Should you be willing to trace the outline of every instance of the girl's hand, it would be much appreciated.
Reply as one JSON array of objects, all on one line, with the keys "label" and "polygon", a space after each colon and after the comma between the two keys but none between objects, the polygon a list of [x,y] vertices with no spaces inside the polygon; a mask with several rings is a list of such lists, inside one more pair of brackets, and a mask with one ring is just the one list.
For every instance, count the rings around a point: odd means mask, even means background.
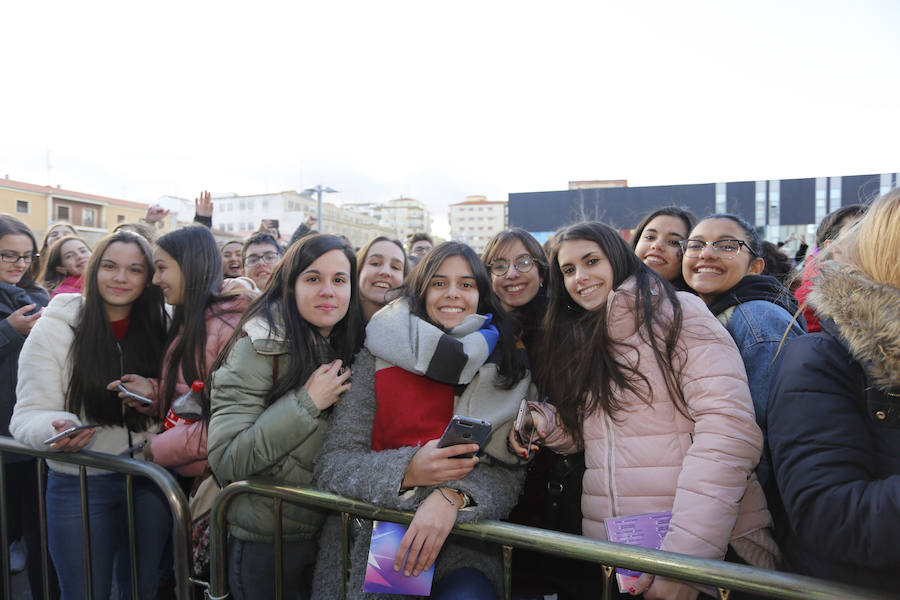
[{"label": "girl's hand", "polygon": [[[63,438],[50,445],[50,448],[67,452],[77,452],[86,446],[90,441],[94,434],[95,429],[86,429],[77,432],[71,436]],[[54,434],[58,434],[78,424],[70,420],[56,420],[51,423],[54,429]]]},{"label": "girl's hand", "polygon": [[[121,379],[115,380],[108,384],[107,389],[111,391],[118,391],[118,395],[122,400],[125,405],[136,409],[145,414],[152,414],[155,410],[155,401],[153,397],[154,388],[149,379],[135,374],[124,374]],[[135,394],[154,400],[153,404],[147,405],[127,396],[125,393],[117,389],[120,384],[124,386],[127,390]]]},{"label": "girl's hand", "polygon": [[[508,440],[510,447],[515,454],[524,458],[528,458],[529,452],[540,450],[540,445],[537,443],[545,439],[547,434],[547,419],[540,411],[532,409],[529,411],[530,419],[530,424],[526,423],[522,433],[517,432],[514,427],[510,429]],[[527,439],[520,439],[527,436]]]},{"label": "girl's hand", "polygon": [[[433,565],[448,535],[456,521],[458,510],[457,505],[449,503],[438,490],[434,490],[419,507],[406,533],[401,540],[394,562],[394,570],[399,571],[403,568],[405,576],[416,576]],[[447,494],[452,499],[458,495],[455,491],[450,490]]]},{"label": "girl's hand", "polygon": [[461,454],[477,452],[479,448],[479,444],[461,444],[441,448],[437,447],[439,440],[435,439],[429,441],[414,454],[408,465],[401,487],[405,488],[417,486],[429,486],[462,479],[474,468],[478,461],[478,457],[464,458],[453,458]]},{"label": "girl's hand", "polygon": [[338,401],[340,395],[352,388],[349,380],[351,376],[351,369],[342,369],[342,360],[336,360],[329,364],[324,364],[314,371],[303,386],[316,406],[320,410],[324,410]]},{"label": "girl's hand", "polygon": [[27,336],[30,332],[36,322],[42,316],[42,311],[39,311],[32,315],[28,316],[24,314],[35,308],[36,304],[29,304],[18,309],[10,314],[7,318],[10,325],[22,336]]}]

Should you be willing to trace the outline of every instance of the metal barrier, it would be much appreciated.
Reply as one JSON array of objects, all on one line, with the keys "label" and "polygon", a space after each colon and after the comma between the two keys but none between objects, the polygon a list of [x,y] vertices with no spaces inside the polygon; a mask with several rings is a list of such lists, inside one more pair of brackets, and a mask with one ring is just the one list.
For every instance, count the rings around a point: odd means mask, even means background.
[{"label": "metal barrier", "polygon": [[36,457],[41,533],[41,556],[45,599],[48,595],[49,561],[47,539],[44,479],[47,459],[79,465],[83,535],[86,552],[84,561],[86,597],[92,598],[91,558],[87,504],[87,467],[126,474],[127,509],[132,593],[133,598],[139,598],[137,580],[133,477],[137,475],[147,478],[160,488],[170,507],[173,519],[173,541],[176,593],[179,600],[191,599],[192,585],[190,578],[192,555],[190,531],[191,519],[187,498],[171,474],[160,466],[153,463],[84,450],[72,453],[39,451],[23,445],[8,437],[0,436],[0,523],[3,533],[0,539],[2,543],[3,590],[5,598],[10,598],[11,575],[9,561],[9,545],[4,470],[2,456],[5,451]]},{"label": "metal barrier", "polygon": [[[502,547],[507,600],[511,594],[512,548],[518,548],[601,564],[604,580],[603,599],[609,598],[614,567],[622,567],[716,587],[722,599],[727,600],[730,590],[744,591],[763,596],[788,599],[844,600],[848,598],[873,599],[885,598],[883,594],[799,575],[757,568],[679,554],[595,540],[589,538],[496,521],[487,521],[477,524],[457,524],[450,534],[496,543]],[[372,519],[409,523],[414,514],[384,508],[314,489],[282,486],[267,481],[249,480],[230,484],[218,494],[211,511],[211,580],[208,592],[211,598],[220,600],[229,597],[226,568],[226,516],[229,503],[240,494],[259,494],[273,499],[275,516],[278,524],[275,531],[275,572],[280,574],[282,570],[281,504],[282,500],[342,512],[344,528],[344,565],[348,562],[349,514]],[[276,598],[281,598],[281,577],[276,577]]]}]

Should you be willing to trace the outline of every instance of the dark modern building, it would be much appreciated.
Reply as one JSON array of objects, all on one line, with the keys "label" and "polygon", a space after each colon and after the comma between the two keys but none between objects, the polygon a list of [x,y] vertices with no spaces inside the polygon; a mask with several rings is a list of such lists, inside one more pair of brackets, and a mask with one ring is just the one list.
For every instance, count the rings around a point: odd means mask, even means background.
[{"label": "dark modern building", "polygon": [[679,185],[569,190],[544,192],[510,193],[508,207],[508,226],[526,228],[542,241],[560,227],[582,220],[599,220],[621,230],[631,230],[644,215],[662,206],[674,205],[688,208],[699,218],[715,212],[736,213],[757,226],[766,238],[776,242],[790,231],[812,233],[823,217],[840,206],[868,201],[900,185],[900,173],[881,174]]}]

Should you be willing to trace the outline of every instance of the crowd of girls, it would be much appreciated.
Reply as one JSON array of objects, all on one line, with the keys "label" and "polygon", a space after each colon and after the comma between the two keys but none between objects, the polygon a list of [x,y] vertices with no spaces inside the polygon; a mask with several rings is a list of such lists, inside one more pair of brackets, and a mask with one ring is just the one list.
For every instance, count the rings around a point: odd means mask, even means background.
[{"label": "crowd of girls", "polygon": [[[97,425],[50,445],[56,451],[92,450],[154,461],[180,475],[185,487],[213,473],[220,484],[261,476],[287,485],[308,485],[414,515],[393,557],[380,567],[414,577],[434,566],[433,598],[496,598],[504,593],[498,547],[447,535],[455,524],[502,517],[606,540],[606,518],[669,511],[672,516],[661,549],[702,557],[794,571],[888,590],[899,564],[892,550],[895,517],[900,510],[899,354],[895,324],[900,316],[900,192],[877,199],[869,211],[828,216],[824,239],[804,269],[816,272],[802,306],[789,291],[791,281],[767,276],[763,245],[755,229],[735,214],[714,214],[701,219],[675,206],[652,211],[634,230],[631,247],[617,231],[600,223],[576,223],[557,232],[543,247],[523,229],[507,230],[492,238],[480,259],[467,245],[448,241],[408,258],[400,241],[378,236],[356,252],[342,238],[299,230],[286,250],[268,230],[220,249],[206,227],[190,226],[150,241],[129,230],[116,231],[91,249],[67,224],[48,231],[42,253],[28,228],[12,217],[0,217],[0,342],[5,409],[11,435],[33,447],[72,425]],[[318,509],[289,505],[283,509],[285,597],[337,598],[343,585],[341,522]],[[274,598],[274,508],[264,497],[240,496],[229,508],[229,589],[236,598]],[[106,599],[111,588],[130,590],[123,476],[88,470],[94,589]],[[47,500],[49,544],[64,598],[80,598],[83,586],[78,479],[72,465],[50,460]],[[167,550],[171,519],[159,490],[136,481],[139,594],[150,599],[172,560]],[[362,590],[373,522],[355,519],[351,527],[349,597],[390,598]],[[494,428],[485,443],[438,448],[438,439],[454,414],[489,421]],[[693,599],[711,589],[644,574],[628,592],[648,598]],[[584,598],[594,584],[568,586],[552,573],[531,575],[515,593]],[[195,380],[204,382],[198,418],[188,421],[169,411]],[[30,467],[24,457],[8,456],[6,474],[24,482]],[[22,493],[11,506],[22,513],[26,537],[35,502]],[[803,309],[817,317],[824,332],[807,336]],[[523,400],[531,432],[513,426]],[[575,492],[575,502],[544,491],[557,488]],[[145,406],[120,388],[149,399]]]}]

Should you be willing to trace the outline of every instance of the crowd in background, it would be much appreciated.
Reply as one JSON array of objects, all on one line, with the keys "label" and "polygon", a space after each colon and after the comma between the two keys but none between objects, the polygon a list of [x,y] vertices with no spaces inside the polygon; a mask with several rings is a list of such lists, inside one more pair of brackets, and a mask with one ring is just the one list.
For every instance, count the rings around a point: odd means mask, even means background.
[{"label": "crowd in background", "polygon": [[[16,217],[0,214],[0,376],[3,434],[36,449],[74,453],[82,449],[155,462],[172,471],[191,498],[253,476],[289,485],[308,485],[414,515],[390,567],[413,577],[434,566],[433,598],[498,598],[504,587],[499,547],[475,540],[447,537],[454,524],[495,518],[607,540],[607,518],[670,511],[662,550],[805,574],[894,593],[900,570],[900,329],[900,190],[866,204],[841,207],[821,221],[811,249],[804,238],[794,256],[760,238],[756,229],[734,213],[696,217],[680,207],[660,207],[637,224],[629,243],[610,225],[584,221],[559,229],[543,246],[528,232],[514,228],[496,234],[479,257],[469,246],[416,233],[405,242],[378,236],[357,250],[345,238],[317,233],[311,217],[285,240],[267,219],[246,241],[218,244],[210,230],[212,205],[205,191],[197,201],[196,224],[157,236],[158,209],[151,209],[144,223],[121,224],[92,248],[69,223],[54,224],[41,241]],[[314,508],[288,504],[283,508],[285,598],[337,598],[342,587],[341,519]],[[131,597],[124,475],[87,469],[94,598]],[[270,499],[239,496],[228,511],[228,587],[236,599],[275,597],[274,513]],[[49,598],[84,598],[79,469],[70,463],[50,460],[46,484],[46,517],[51,566]],[[172,578],[171,516],[161,490],[138,477],[134,487],[139,597],[162,598]],[[33,597],[45,597],[41,575],[38,476],[31,457],[3,453],[10,542],[24,555]],[[524,600],[555,594],[561,599],[595,597],[602,577],[595,566],[517,553],[514,597]],[[348,595],[352,598],[392,597],[362,590],[373,523],[359,518],[352,522]],[[624,594],[649,598],[691,599],[716,593],[708,587],[642,574]],[[492,425],[486,441],[441,447],[438,441],[455,414]],[[193,532],[196,576],[208,569],[208,519],[199,518]]]}]

